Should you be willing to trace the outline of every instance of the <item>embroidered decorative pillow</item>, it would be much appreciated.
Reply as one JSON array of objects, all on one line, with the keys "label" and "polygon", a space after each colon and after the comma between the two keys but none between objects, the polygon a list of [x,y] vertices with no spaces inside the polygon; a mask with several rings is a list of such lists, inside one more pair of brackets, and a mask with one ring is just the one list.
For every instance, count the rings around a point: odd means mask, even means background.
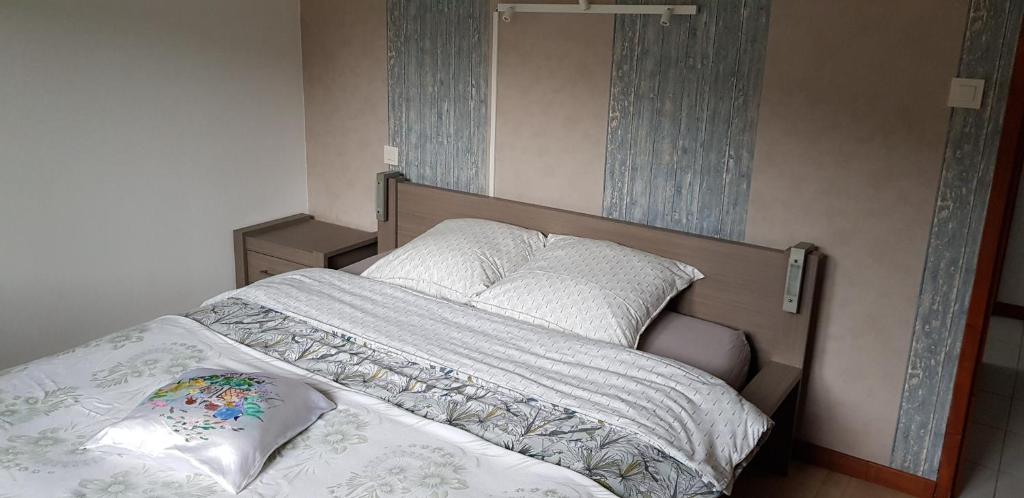
[{"label": "embroidered decorative pillow", "polygon": [[628,347],[635,348],[641,333],[672,297],[703,276],[697,269],[683,263],[607,241],[552,234],[548,236],[546,247],[539,251],[528,263],[473,298],[470,304],[475,307],[546,327]]},{"label": "embroidered decorative pillow", "polygon": [[196,369],[185,373],[176,381],[153,392],[121,421],[107,427],[85,444],[85,448],[121,453],[133,452],[141,455],[148,461],[186,471],[198,471],[209,475],[228,491],[238,493],[257,476],[267,458],[273,451],[309,426],[322,414],[333,409],[335,405],[320,393],[302,382],[262,373],[245,373],[208,369]]},{"label": "embroidered decorative pillow", "polygon": [[544,246],[545,236],[537,231],[489,220],[465,218],[445,220],[378,261],[365,271],[362,276],[398,285],[428,295],[464,304],[471,298],[528,261],[533,254]]}]

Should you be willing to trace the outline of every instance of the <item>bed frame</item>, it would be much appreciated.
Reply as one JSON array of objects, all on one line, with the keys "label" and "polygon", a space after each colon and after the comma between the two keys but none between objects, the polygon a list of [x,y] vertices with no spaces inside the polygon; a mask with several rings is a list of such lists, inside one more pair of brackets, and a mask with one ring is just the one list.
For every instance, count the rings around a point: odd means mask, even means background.
[{"label": "bed frame", "polygon": [[[754,360],[750,380],[740,393],[773,419],[777,426],[758,454],[757,463],[780,473],[786,473],[791,453],[808,342],[813,328],[823,254],[806,242],[784,250],[690,234],[554,208],[410,183],[399,172],[378,173],[377,209],[378,225],[378,251],[383,252],[403,245],[443,220],[454,218],[483,218],[534,229],[546,233],[557,233],[611,241],[668,258],[684,261],[700,269],[707,276],[690,286],[668,306],[675,311],[744,331],[751,343]],[[796,284],[797,301],[783,309],[788,280],[791,295]],[[802,272],[791,270],[791,258],[803,254]]]}]

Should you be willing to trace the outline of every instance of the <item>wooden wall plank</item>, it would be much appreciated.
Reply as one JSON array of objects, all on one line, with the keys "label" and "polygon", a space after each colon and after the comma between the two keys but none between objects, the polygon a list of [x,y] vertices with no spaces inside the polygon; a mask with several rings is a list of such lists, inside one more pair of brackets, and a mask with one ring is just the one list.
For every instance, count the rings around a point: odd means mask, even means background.
[{"label": "wooden wall plank", "polygon": [[[654,144],[655,131],[660,122],[657,115],[658,109],[657,97],[660,89],[658,74],[661,60],[655,55],[660,53],[663,30],[649,28],[656,19],[652,16],[632,16],[641,18],[636,21],[640,24],[637,49],[628,55],[636,58],[637,74],[635,99],[633,103],[636,108],[631,128],[632,132],[628,137],[630,150],[630,154],[626,165],[628,182],[624,185],[626,196],[630,201],[625,206],[624,220],[646,223],[649,201],[649,187],[653,170],[652,160]],[[645,49],[652,49],[652,53],[646,53]]]},{"label": "wooden wall plank", "polygon": [[[620,16],[616,17],[605,178],[604,214],[610,217],[719,237],[742,239],[744,234],[756,119],[767,36],[769,0],[701,0],[696,2],[699,14],[686,18],[673,18],[671,27],[660,26],[657,16]],[[647,0],[621,3],[653,3]]]},{"label": "wooden wall plank", "polygon": [[696,54],[702,54],[711,39],[709,32],[712,28],[708,21],[710,16],[705,15],[691,17],[688,32],[684,34],[688,48],[682,57],[684,65],[684,79],[680,80],[680,87],[687,90],[682,97],[681,112],[678,118],[678,126],[673,127],[677,137],[675,143],[677,161],[669,166],[675,170],[675,183],[672,187],[671,212],[651,218],[667,220],[670,227],[681,227],[694,218],[689,208],[690,187],[699,176],[698,172],[700,161],[697,153],[699,141],[699,134],[686,131],[697,127],[691,123],[697,123],[704,108],[703,92],[693,90],[704,88],[704,67],[706,62]]},{"label": "wooden wall plank", "polygon": [[[670,120],[672,115],[680,115],[684,112],[684,85],[680,83],[686,79],[686,61],[689,27],[693,18],[688,16],[674,18],[672,22],[681,24],[680,29],[668,31],[662,30],[665,38],[659,64],[666,65],[666,70],[659,72],[659,112],[658,119],[661,123]],[[669,126],[660,127],[654,131],[654,154],[652,160],[652,185],[674,185],[677,171],[676,165],[680,159],[677,145],[682,119]],[[658,226],[669,226],[674,192],[673,187],[663,189],[649,189],[649,208],[646,223]]]},{"label": "wooden wall plank", "polygon": [[419,183],[483,194],[488,188],[488,156],[490,49],[492,13],[491,3],[474,0],[388,0],[388,126],[390,143],[399,149],[399,169],[411,180]]},{"label": "wooden wall plank", "polygon": [[[698,233],[718,236],[720,229],[726,182],[726,161],[729,150],[728,142],[733,121],[733,103],[738,72],[739,46],[743,37],[742,11],[745,2],[735,1],[731,2],[716,2],[714,39],[711,49],[708,75],[706,120],[703,133],[701,183],[696,199],[696,208],[693,230]],[[738,39],[732,38],[738,34]]]},{"label": "wooden wall plank", "polygon": [[1024,2],[1009,0],[971,0],[959,70],[959,76],[988,80],[986,95],[981,110],[955,109],[951,114],[947,145],[924,271],[907,373],[891,463],[895,468],[934,479],[941,454],[953,383],[974,275],[984,216],[991,184],[1017,39],[1024,10]]},{"label": "wooden wall plank", "polygon": [[[637,59],[635,52],[639,42],[640,28],[638,16],[618,16],[615,21],[612,72],[611,76],[609,109],[606,163],[618,166],[613,168],[605,167],[605,186],[603,211],[606,216],[619,219],[624,219],[627,200],[625,190],[628,183],[628,164],[630,155],[629,140],[633,123],[634,108],[632,104],[636,98],[637,74]],[[609,188],[612,184],[618,188]]]},{"label": "wooden wall plank", "polygon": [[[407,64],[405,58],[399,59],[396,51],[397,47],[404,47],[406,27],[398,24],[409,18],[406,6],[413,7],[405,2],[389,2],[386,9],[387,25],[387,53],[386,57],[388,72],[388,136],[391,143],[404,143],[402,132],[403,128],[398,124],[405,122],[405,104],[409,99],[405,96],[406,84],[391,75],[398,70],[392,69],[401,64]],[[411,173],[411,164],[406,170],[406,175]],[[404,75],[407,69],[403,67],[400,71]]]},{"label": "wooden wall plank", "polygon": [[755,135],[751,130],[756,130],[758,113],[743,110],[757,109],[760,101],[761,83],[764,70],[766,44],[769,28],[770,4],[768,0],[753,0],[744,2],[743,23],[743,32],[748,34],[741,40],[739,60],[737,64],[739,75],[733,98],[733,116],[738,125],[731,127],[725,177],[725,191],[719,232],[722,237],[742,241],[745,237],[747,209],[755,144]]}]

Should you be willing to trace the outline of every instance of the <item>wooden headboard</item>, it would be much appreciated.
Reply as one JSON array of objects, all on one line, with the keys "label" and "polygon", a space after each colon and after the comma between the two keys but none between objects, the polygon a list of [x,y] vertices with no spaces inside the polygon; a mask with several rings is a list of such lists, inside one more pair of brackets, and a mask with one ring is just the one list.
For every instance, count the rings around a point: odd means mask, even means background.
[{"label": "wooden headboard", "polygon": [[546,233],[564,234],[611,241],[668,258],[683,261],[700,269],[707,276],[686,290],[670,305],[678,312],[745,331],[751,341],[758,363],[772,361],[803,368],[815,308],[820,264],[824,256],[813,249],[806,255],[798,312],[792,313],[782,310],[789,251],[695,235],[543,206],[443,189],[407,182],[395,177],[387,178],[381,192],[387,194],[380,202],[378,233],[378,251],[386,251],[402,245],[444,220],[452,218],[483,218],[534,229]]}]

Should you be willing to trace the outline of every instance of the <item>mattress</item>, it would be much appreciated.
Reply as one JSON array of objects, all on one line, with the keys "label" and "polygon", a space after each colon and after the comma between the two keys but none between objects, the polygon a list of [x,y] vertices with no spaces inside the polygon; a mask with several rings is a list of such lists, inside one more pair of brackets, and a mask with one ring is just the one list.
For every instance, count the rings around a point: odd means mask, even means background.
[{"label": "mattress", "polygon": [[670,360],[532,326],[414,293],[394,286],[331,270],[305,270],[271,278],[216,298],[184,316],[165,316],[65,352],[0,372],[0,474],[6,484],[0,493],[12,496],[216,496],[223,491],[207,476],[176,473],[156,463],[80,450],[82,443],[105,426],[118,420],[152,391],[189,368],[204,367],[277,374],[305,381],[339,405],[275,454],[242,496],[712,496],[726,490],[771,426],[768,418],[714,376]]}]

